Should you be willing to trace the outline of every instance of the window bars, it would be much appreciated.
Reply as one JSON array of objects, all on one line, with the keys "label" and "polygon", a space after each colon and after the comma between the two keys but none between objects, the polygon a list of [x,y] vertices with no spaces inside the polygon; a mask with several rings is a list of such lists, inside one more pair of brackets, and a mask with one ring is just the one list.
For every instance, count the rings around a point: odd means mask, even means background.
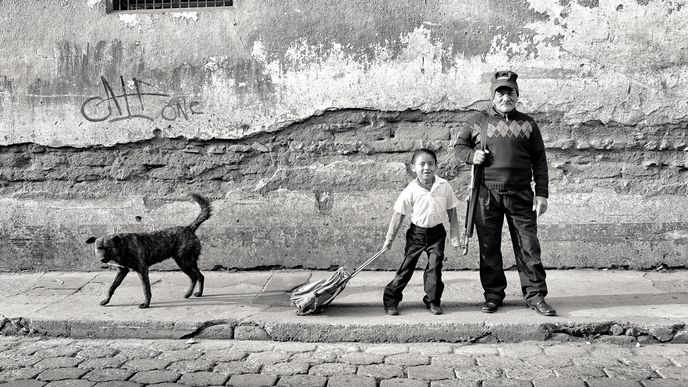
[{"label": "window bars", "polygon": [[218,7],[233,6],[233,0],[113,0],[113,11],[147,10],[168,9],[178,9],[204,7]]}]

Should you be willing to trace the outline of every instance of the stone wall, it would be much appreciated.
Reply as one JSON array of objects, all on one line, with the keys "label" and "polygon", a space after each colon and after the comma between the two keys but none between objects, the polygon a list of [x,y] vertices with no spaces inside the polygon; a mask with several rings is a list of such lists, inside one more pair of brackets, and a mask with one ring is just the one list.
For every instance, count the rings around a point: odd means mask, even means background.
[{"label": "stone wall", "polygon": [[[487,105],[490,73],[508,67],[519,73],[520,109],[534,116],[542,128],[550,167],[550,209],[539,221],[545,265],[558,268],[585,267],[655,268],[684,266],[688,255],[688,167],[686,39],[688,9],[682,1],[507,1],[445,0],[436,2],[380,0],[337,2],[322,0],[237,0],[232,8],[109,13],[103,0],[68,0],[29,7],[17,0],[5,0],[0,3],[0,235],[0,270],[94,270],[100,268],[85,238],[113,232],[150,230],[190,222],[198,210],[187,194],[195,190],[214,200],[215,215],[198,230],[204,245],[202,268],[326,268],[359,263],[381,246],[396,195],[412,177],[408,167],[411,150],[424,145],[438,151],[441,175],[450,180],[460,198],[465,196],[469,169],[453,157],[450,143],[469,114]],[[468,256],[451,251],[448,269],[476,269],[475,242]],[[395,269],[403,247],[403,240],[370,268]],[[505,236],[506,266],[514,262]]]}]

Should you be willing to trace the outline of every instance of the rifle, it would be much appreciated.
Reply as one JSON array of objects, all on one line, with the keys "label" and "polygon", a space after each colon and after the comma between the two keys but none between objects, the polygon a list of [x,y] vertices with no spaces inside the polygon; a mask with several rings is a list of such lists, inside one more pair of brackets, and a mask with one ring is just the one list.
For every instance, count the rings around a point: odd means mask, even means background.
[{"label": "rifle", "polygon": [[[464,244],[463,255],[468,255],[468,243],[473,234],[474,226],[474,216],[476,207],[478,200],[483,169],[482,165],[477,165],[473,164],[471,167],[471,177],[468,195],[466,199],[467,203],[464,226]],[[480,124],[481,128],[480,135],[480,140],[481,150],[485,152],[486,146],[486,118],[482,115]]]},{"label": "rifle", "polygon": [[474,216],[479,194],[482,171],[482,167],[476,165],[472,165],[471,170],[471,178],[468,195],[466,199],[466,209],[464,227],[464,232],[463,255],[468,255],[468,243],[473,234],[474,226]]}]

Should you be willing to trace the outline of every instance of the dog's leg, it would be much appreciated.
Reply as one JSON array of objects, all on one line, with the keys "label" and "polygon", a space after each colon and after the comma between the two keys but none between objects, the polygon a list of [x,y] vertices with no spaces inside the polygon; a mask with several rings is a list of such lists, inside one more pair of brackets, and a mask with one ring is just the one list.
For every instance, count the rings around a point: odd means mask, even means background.
[{"label": "dog's leg", "polygon": [[203,295],[204,287],[204,277],[197,265],[194,269],[197,275],[199,287],[198,288],[199,290],[193,296],[200,297]]},{"label": "dog's leg", "polygon": [[184,262],[180,259],[175,259],[177,262],[181,270],[190,278],[191,282],[190,286],[186,293],[185,292],[184,298],[189,298],[193,292],[195,286],[198,281],[197,275],[193,268],[187,263],[181,263]]},{"label": "dog's leg", "polygon": [[99,305],[104,306],[108,304],[115,291],[122,282],[127,275],[129,271],[129,269],[122,267],[120,267],[118,272],[115,278],[108,291],[107,298],[101,301]]},{"label": "dog's leg", "polygon": [[146,269],[140,272],[139,274],[143,287],[144,295],[145,299],[143,303],[139,305],[139,308],[148,308],[150,304],[151,298],[151,289],[148,270]]}]

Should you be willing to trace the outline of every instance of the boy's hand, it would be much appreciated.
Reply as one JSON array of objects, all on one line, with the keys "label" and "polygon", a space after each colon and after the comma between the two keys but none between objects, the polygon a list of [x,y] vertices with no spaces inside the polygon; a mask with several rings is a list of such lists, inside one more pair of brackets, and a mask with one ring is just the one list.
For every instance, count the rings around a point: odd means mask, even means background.
[{"label": "boy's hand", "polygon": [[457,249],[462,247],[461,244],[460,240],[458,237],[454,237],[450,239],[450,240],[451,245],[455,248],[457,248]]},{"label": "boy's hand", "polygon": [[385,250],[390,250],[393,242],[392,240],[387,239],[384,243],[382,249]]}]

